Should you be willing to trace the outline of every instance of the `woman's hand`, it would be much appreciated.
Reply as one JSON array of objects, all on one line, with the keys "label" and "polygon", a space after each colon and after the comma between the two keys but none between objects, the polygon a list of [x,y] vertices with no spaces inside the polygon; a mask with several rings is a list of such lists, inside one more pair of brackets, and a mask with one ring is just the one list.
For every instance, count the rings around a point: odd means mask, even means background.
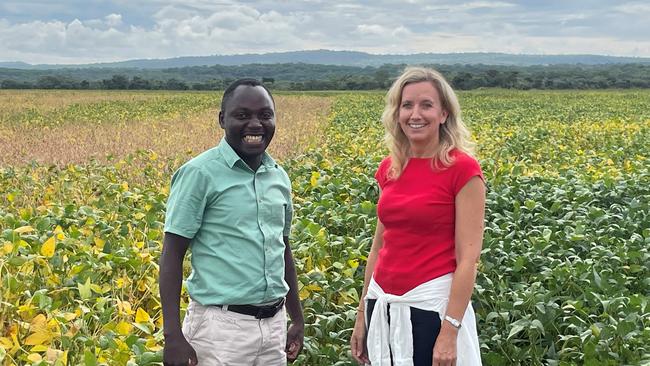
[{"label": "woman's hand", "polygon": [[350,342],[351,346],[351,352],[353,357],[359,364],[363,365],[369,363],[369,360],[367,355],[366,340],[366,330],[364,316],[364,311],[358,311],[357,315],[354,328],[352,334]]},{"label": "woman's hand", "polygon": [[457,338],[458,330],[446,321],[442,321],[441,330],[436,340],[433,350],[433,366],[455,366],[457,357]]}]

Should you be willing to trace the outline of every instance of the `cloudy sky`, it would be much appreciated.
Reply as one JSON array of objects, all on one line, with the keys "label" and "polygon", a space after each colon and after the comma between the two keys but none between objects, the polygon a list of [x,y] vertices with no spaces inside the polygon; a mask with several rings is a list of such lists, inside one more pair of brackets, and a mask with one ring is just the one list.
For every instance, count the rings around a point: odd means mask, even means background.
[{"label": "cloudy sky", "polygon": [[0,61],[22,61],[32,63],[79,63],[115,61],[142,58],[159,58],[324,49],[402,54],[425,52],[496,52],[538,54],[594,54],[650,57],[650,1],[561,0],[489,1],[420,0],[398,1],[331,1],[309,0],[296,1],[145,0],[37,0],[0,0]]}]

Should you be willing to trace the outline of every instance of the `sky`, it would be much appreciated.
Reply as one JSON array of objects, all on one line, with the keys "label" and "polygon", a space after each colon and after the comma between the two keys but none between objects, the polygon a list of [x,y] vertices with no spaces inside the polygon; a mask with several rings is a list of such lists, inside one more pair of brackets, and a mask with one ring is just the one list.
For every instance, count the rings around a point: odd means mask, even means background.
[{"label": "sky", "polygon": [[43,63],[73,64],[187,56],[225,55],[323,49],[359,51],[377,54],[447,53],[464,52],[499,52],[521,54],[592,54],[622,56],[650,57],[650,1],[554,0],[496,1],[413,0],[405,1],[325,1],[315,0],[277,1],[255,0],[246,1],[194,0],[37,0],[0,0],[0,61],[20,61],[36,64]]}]

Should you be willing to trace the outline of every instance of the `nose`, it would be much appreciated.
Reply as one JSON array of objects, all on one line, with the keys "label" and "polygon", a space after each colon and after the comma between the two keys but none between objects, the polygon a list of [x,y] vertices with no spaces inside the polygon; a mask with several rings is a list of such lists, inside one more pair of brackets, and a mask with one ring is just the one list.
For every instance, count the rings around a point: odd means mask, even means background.
[{"label": "nose", "polygon": [[261,121],[258,117],[255,116],[251,117],[248,123],[250,127],[252,124],[252,126],[257,127],[257,126],[262,127],[262,125]]},{"label": "nose", "polygon": [[420,109],[417,105],[412,108],[411,113],[410,119],[415,119],[417,120],[421,118]]}]

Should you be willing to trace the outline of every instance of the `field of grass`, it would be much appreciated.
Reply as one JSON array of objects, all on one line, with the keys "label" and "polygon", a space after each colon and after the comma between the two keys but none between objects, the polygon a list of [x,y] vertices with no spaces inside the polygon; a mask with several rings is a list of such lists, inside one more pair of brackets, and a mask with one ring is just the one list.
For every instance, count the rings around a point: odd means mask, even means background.
[{"label": "field of grass", "polygon": [[[215,121],[219,95],[204,93],[1,92],[0,97],[0,359],[3,364],[142,365],[159,363],[162,343],[160,307],[157,282],[165,204],[171,172],[184,161],[219,140]],[[484,365],[641,365],[650,363],[650,146],[650,91],[569,91],[557,92],[482,90],[460,93],[464,116],[478,143],[478,153],[488,184],[485,239],[474,298]],[[272,150],[291,175],[296,213],[291,237],[307,324],[305,346],[297,365],[351,365],[348,343],[363,278],[363,269],[374,230],[377,189],[372,175],[385,152],[381,139],[382,94],[375,93],[327,95],[277,95],[278,127]]]},{"label": "field of grass", "polygon": [[[86,91],[12,91],[0,90],[0,147],[0,166],[18,166],[34,161],[45,164],[85,163],[94,158],[104,163],[107,159],[115,160],[141,150],[154,152],[162,158],[176,157],[187,159],[215,145],[223,135],[218,125],[217,116],[221,94],[198,92],[166,93],[162,92]],[[307,134],[299,132],[307,130],[320,131],[329,108],[330,98],[321,96],[299,95],[278,95],[275,100],[278,105],[278,134],[270,152],[280,159],[295,155],[311,144],[319,133]]]}]

